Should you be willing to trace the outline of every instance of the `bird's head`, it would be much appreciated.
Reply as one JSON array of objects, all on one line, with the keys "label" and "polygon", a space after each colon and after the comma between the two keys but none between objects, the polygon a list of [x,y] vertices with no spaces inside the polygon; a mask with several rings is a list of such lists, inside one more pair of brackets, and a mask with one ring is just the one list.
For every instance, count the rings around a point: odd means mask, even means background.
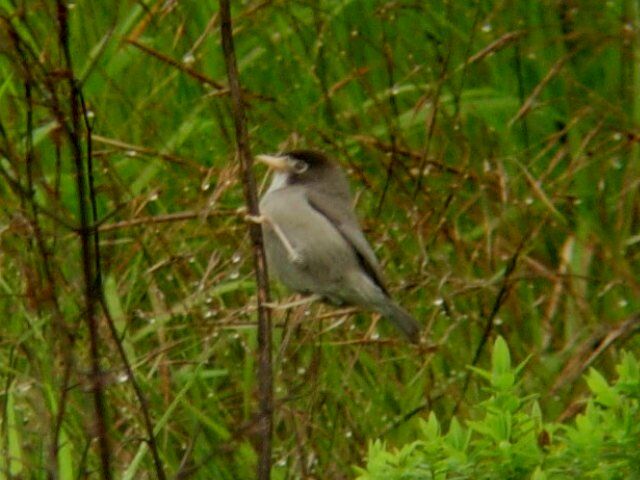
[{"label": "bird's head", "polygon": [[303,183],[310,180],[324,175],[327,171],[336,169],[336,165],[323,154],[319,152],[310,150],[295,150],[273,155],[259,155],[255,158],[260,162],[266,164],[270,169],[277,173],[285,174],[289,181],[288,183]]},{"label": "bird's head", "polygon": [[348,186],[343,173],[339,166],[322,153],[311,150],[293,150],[274,155],[257,155],[256,160],[267,165],[275,174],[274,181],[278,188],[285,186],[292,186],[297,185],[310,186],[328,193],[334,192],[341,195],[345,192],[348,196]]}]

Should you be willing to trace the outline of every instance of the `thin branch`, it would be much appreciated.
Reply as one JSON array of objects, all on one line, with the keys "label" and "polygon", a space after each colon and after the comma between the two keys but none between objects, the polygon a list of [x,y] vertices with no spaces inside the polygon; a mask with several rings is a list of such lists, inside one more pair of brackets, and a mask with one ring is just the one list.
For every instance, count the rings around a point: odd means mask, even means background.
[{"label": "thin branch", "polygon": [[391,111],[390,117],[385,116],[385,120],[387,125],[390,148],[390,156],[386,171],[385,180],[376,210],[376,218],[380,216],[394,173],[394,166],[399,162],[398,147],[398,136],[399,134],[398,121],[400,114],[396,96],[393,92],[396,87],[395,71],[395,67],[393,55],[393,50],[388,37],[386,26],[388,22],[383,17],[382,22],[382,53],[385,59],[387,82],[387,87],[391,93],[388,97],[389,107]]},{"label": "thin branch", "polygon": [[614,326],[608,326],[600,332],[596,333],[586,340],[581,347],[577,349],[578,353],[566,362],[565,366],[554,382],[548,394],[548,398],[557,395],[561,388],[571,385],[606,351],[617,342],[621,343],[626,341],[640,331],[640,313],[635,313],[619,324]]},{"label": "thin branch", "polygon": [[183,167],[188,167],[201,173],[206,172],[206,168],[194,161],[180,157],[170,153],[155,150],[144,146],[135,145],[120,140],[108,138],[94,133],[92,133],[92,141],[97,142],[114,147],[129,152],[130,156],[134,156],[138,154],[154,156]]},{"label": "thin branch", "polygon": [[194,78],[200,82],[218,90],[225,90],[225,86],[197,71],[187,66],[183,63],[172,58],[141,43],[134,39],[127,39],[127,42],[133,46],[161,61],[170,65]]},{"label": "thin branch", "polygon": [[[228,88],[194,69],[187,66],[185,64],[170,57],[141,43],[134,39],[127,39],[128,43],[149,55],[181,71],[200,82],[216,90],[213,96],[228,95],[230,92]],[[242,93],[248,98],[252,98],[267,101],[273,101],[275,100],[271,97],[246,91]]]},{"label": "thin branch", "polygon": [[195,219],[199,218],[204,219],[213,216],[234,215],[236,211],[206,211],[186,210],[188,211],[177,212],[152,216],[139,217],[102,225],[98,228],[100,232],[106,232],[115,230],[124,229],[147,224],[167,223]]},{"label": "thin branch", "polygon": [[528,114],[533,107],[535,102],[540,96],[542,92],[552,79],[556,77],[561,71],[566,62],[573,56],[575,52],[571,52],[558,59],[555,63],[533,90],[514,117],[509,120],[508,124],[510,127]]},{"label": "thin branch", "polygon": [[427,135],[426,141],[422,149],[422,157],[419,163],[418,172],[416,179],[413,197],[415,199],[422,189],[422,184],[424,177],[423,173],[428,162],[434,137],[436,124],[441,106],[441,96],[445,83],[448,79],[448,71],[453,50],[452,46],[453,38],[450,36],[446,57],[440,59],[440,71],[439,76],[436,82],[436,88],[432,97],[432,101],[431,114],[428,119],[425,128]]},{"label": "thin branch", "polygon": [[511,278],[516,268],[518,260],[524,246],[526,236],[520,244],[508,263],[504,272],[502,284],[494,302],[490,313],[486,319],[482,337],[474,355],[471,365],[475,367],[491,334],[495,319],[500,309],[506,300],[511,288]]},{"label": "thin branch", "polygon": [[91,188],[87,191],[87,182],[81,141],[81,117],[80,94],[78,84],[73,74],[73,68],[69,45],[68,14],[67,5],[61,0],[57,0],[58,41],[63,53],[67,69],[66,73],[69,91],[69,102],[71,110],[71,125],[67,134],[71,147],[76,173],[76,183],[80,220],[80,235],[85,293],[85,317],[89,333],[91,360],[91,376],[95,413],[96,434],[98,439],[101,463],[101,473],[104,480],[112,480],[111,463],[111,455],[107,429],[106,406],[104,396],[100,363],[99,336],[96,308],[100,298],[100,278],[94,264],[97,252],[92,249],[92,235],[98,236],[98,232],[91,228],[88,206],[89,203],[93,204],[95,200],[90,198],[94,192]]},{"label": "thin branch", "polygon": [[[482,336],[479,344],[476,349],[473,359],[470,365],[475,366],[478,362],[492,332],[496,316],[506,301],[512,285],[512,276],[516,269],[518,261],[523,250],[526,242],[532,235],[525,235],[507,264],[502,279],[502,284],[495,299],[491,310],[489,314],[486,318]],[[461,394],[454,408],[453,414],[456,414],[464,398],[470,383],[471,376],[471,372],[467,372]]]},{"label": "thin branch", "polygon": [[[273,383],[272,360],[272,327],[270,311],[264,305],[269,299],[268,275],[261,228],[258,224],[250,223],[249,231],[253,249],[254,266],[258,290],[257,294],[258,310],[258,379],[259,414],[258,419],[260,441],[260,448],[257,473],[258,480],[270,480],[273,422]],[[240,160],[245,199],[250,214],[259,215],[258,199],[255,182],[252,171],[252,157],[250,151],[247,123],[238,74],[233,40],[229,0],[219,0],[220,10],[222,46],[228,75],[235,129],[238,154]]]},{"label": "thin branch", "polygon": [[104,294],[101,294],[100,303],[107,322],[108,327],[126,371],[127,378],[131,384],[138,401],[144,422],[144,426],[147,436],[146,440],[152,455],[158,480],[163,480],[167,479],[160,457],[154,432],[154,428],[149,413],[150,409],[147,401],[134,374],[134,372],[120,338],[113,318],[107,304]]},{"label": "thin branch", "polygon": [[[33,238],[42,262],[42,269],[47,287],[40,286],[44,295],[37,305],[38,311],[45,304],[50,306],[53,311],[53,319],[52,340],[61,342],[62,368],[60,396],[56,401],[57,409],[51,432],[51,442],[48,453],[50,463],[47,467],[47,478],[56,478],[58,468],[59,438],[67,408],[67,400],[72,369],[75,364],[73,357],[74,337],[66,322],[57,297],[58,287],[54,273],[57,269],[52,258],[51,249],[47,246],[40,218],[42,213],[50,215],[54,220],[58,218],[36,202],[35,191],[34,170],[35,156],[33,152],[34,110],[33,90],[38,87],[32,67],[33,58],[29,55],[31,51],[11,22],[6,21],[7,28],[25,78],[26,131],[25,138],[26,144],[25,159],[27,182],[26,189],[18,179],[14,179],[4,169],[0,169],[0,176],[4,177],[12,190],[17,194],[23,204],[27,206],[31,214],[30,223],[33,233]],[[0,122],[0,134],[7,143],[7,156],[11,157],[11,149],[4,128]],[[62,220],[57,221],[70,229],[74,227]],[[21,162],[16,159],[13,163],[17,165]]]}]

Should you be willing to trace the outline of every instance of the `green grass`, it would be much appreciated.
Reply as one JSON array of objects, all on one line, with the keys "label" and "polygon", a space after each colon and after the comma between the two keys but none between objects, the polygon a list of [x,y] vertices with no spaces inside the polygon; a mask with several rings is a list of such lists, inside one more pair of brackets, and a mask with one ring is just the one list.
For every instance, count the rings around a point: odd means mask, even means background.
[{"label": "green grass", "polygon": [[[633,0],[587,1],[566,8],[553,1],[401,2],[325,0],[318,2],[234,2],[235,41],[242,84],[248,93],[249,127],[254,154],[298,146],[319,148],[338,158],[349,172],[363,225],[385,267],[394,296],[426,326],[429,348],[420,350],[402,341],[384,321],[320,305],[275,314],[275,389],[274,478],[351,478],[374,439],[396,446],[413,441],[421,430],[417,418],[471,418],[483,386],[468,371],[488,323],[490,339],[500,334],[507,340],[515,364],[531,357],[521,382],[526,392],[537,393],[546,419],[568,416],[584,393],[583,373],[592,365],[610,379],[624,349],[637,352],[636,323],[627,321],[640,310],[640,214],[638,8]],[[112,1],[69,3],[71,55],[93,125],[93,154],[105,295],[121,342],[147,400],[162,461],[170,478],[180,472],[188,478],[253,478],[256,457],[255,292],[247,228],[237,210],[243,206],[229,97],[203,78],[227,85],[215,2]],[[57,469],[62,479],[100,470],[97,445],[91,441],[95,414],[90,389],[89,339],[83,317],[80,251],[76,182],[69,144],[55,120],[47,85],[67,99],[63,57],[57,41],[55,3],[48,0],[0,0],[0,296],[1,450],[0,478],[47,478],[47,469]],[[155,478],[146,444],[141,409],[104,319],[100,313],[101,361],[104,369],[110,445],[115,478]],[[56,467],[49,452],[60,407],[64,406]],[[22,57],[9,36],[11,28],[33,55]],[[187,220],[159,222],[167,213],[196,212]],[[33,201],[29,200],[28,146],[32,144]],[[30,75],[33,101],[31,128],[25,86]],[[490,348],[483,347],[478,366],[487,367]],[[63,389],[66,363],[72,366],[67,390]],[[140,217],[156,220],[132,225]]]}]

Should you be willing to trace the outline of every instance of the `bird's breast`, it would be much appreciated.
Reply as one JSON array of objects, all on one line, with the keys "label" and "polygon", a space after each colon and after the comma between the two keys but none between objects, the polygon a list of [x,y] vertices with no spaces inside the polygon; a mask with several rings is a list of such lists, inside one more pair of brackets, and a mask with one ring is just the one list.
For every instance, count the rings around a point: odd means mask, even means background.
[{"label": "bird's breast", "polygon": [[[265,246],[269,267],[284,284],[295,291],[309,291],[321,294],[333,294],[333,290],[341,283],[345,273],[359,268],[358,260],[353,249],[330,221],[323,215],[309,205],[303,191],[295,187],[285,187],[265,194],[260,204],[261,213],[268,219],[263,226]],[[277,227],[298,256],[298,260],[294,262],[277,232]]]}]

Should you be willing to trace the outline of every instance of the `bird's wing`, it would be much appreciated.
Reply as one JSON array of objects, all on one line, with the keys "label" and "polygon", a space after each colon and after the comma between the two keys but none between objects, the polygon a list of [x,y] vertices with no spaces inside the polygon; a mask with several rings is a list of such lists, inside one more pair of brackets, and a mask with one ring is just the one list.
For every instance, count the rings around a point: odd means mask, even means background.
[{"label": "bird's wing", "polygon": [[378,287],[380,287],[383,292],[388,293],[383,280],[382,270],[372,249],[361,230],[356,217],[350,207],[346,208],[340,208],[332,207],[335,203],[335,199],[329,198],[326,194],[311,192],[307,191],[307,199],[310,206],[315,210],[326,218],[338,231],[341,235],[354,250],[361,266]]}]

